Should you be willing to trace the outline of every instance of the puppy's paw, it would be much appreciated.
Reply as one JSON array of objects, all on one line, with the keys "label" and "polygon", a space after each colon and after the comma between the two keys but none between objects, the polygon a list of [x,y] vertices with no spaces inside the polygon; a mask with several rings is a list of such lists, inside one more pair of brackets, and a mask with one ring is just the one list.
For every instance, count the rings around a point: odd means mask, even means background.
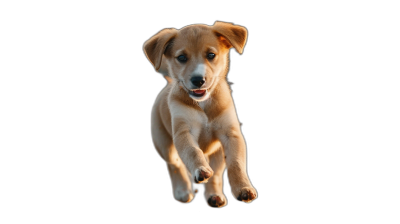
[{"label": "puppy's paw", "polygon": [[175,190],[174,193],[174,199],[179,202],[183,204],[187,204],[193,201],[194,198],[196,193],[197,193],[196,191],[184,190]]},{"label": "puppy's paw", "polygon": [[222,207],[226,205],[226,198],[222,195],[211,195],[208,199],[207,201],[209,205],[209,206],[214,207]]},{"label": "puppy's paw", "polygon": [[213,175],[213,170],[211,168],[207,168],[203,166],[197,168],[194,173],[194,179],[195,183],[207,183],[209,178]]},{"label": "puppy's paw", "polygon": [[255,189],[251,187],[243,187],[238,194],[237,198],[239,201],[243,201],[247,203],[251,202],[252,201],[257,198],[257,193]]}]

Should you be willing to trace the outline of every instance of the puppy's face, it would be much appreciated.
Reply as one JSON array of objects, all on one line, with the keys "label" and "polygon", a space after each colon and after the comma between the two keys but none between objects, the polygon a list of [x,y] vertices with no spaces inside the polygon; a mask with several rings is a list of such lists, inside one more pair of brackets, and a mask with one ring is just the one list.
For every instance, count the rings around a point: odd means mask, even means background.
[{"label": "puppy's face", "polygon": [[225,77],[227,66],[227,58],[229,50],[229,43],[222,36],[218,36],[210,29],[206,26],[198,26],[200,25],[187,27],[179,31],[174,39],[166,49],[165,53],[165,57],[168,73],[176,80],[178,80],[180,87],[193,99],[197,101],[203,101],[209,98],[210,94],[213,90],[219,80]]},{"label": "puppy's face", "polygon": [[203,101],[209,98],[211,94],[220,80],[225,78],[228,67],[228,58],[229,50],[232,46],[241,54],[247,38],[247,30],[243,27],[222,22],[216,22],[214,26],[198,25],[194,25],[188,26],[180,30],[172,29],[164,29],[147,41],[144,45],[144,51],[149,59],[155,67],[157,71],[167,71],[168,75],[175,80],[183,91],[196,101]]}]

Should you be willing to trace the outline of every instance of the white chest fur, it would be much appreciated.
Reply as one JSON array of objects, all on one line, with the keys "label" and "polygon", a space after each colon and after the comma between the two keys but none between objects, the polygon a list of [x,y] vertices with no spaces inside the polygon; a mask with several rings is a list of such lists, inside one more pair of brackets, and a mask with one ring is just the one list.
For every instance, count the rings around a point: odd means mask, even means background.
[{"label": "white chest fur", "polygon": [[[211,153],[213,152],[221,146],[219,142],[215,137],[213,131],[213,123],[214,121],[208,119],[208,118],[204,113],[204,116],[202,116],[202,126],[199,137],[199,145],[202,150],[206,155]],[[207,100],[202,102],[198,102],[199,107],[204,111],[209,105],[210,107],[210,100]]]}]

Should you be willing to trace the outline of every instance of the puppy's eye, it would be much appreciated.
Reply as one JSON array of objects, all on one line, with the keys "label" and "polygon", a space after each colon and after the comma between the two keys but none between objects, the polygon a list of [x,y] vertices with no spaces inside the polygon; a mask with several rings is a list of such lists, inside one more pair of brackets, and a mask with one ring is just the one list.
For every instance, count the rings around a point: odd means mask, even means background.
[{"label": "puppy's eye", "polygon": [[187,57],[183,55],[181,55],[177,57],[177,60],[181,62],[186,62],[187,61]]},{"label": "puppy's eye", "polygon": [[214,59],[215,55],[214,53],[209,53],[207,56],[208,59]]}]

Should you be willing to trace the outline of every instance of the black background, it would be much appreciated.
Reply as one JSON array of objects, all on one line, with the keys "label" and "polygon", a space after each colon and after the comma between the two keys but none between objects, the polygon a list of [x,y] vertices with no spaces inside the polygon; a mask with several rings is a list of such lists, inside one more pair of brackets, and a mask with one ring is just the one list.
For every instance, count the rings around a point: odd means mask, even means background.
[{"label": "black background", "polygon": [[[333,212],[331,207],[339,198],[344,184],[333,180],[338,178],[335,172],[341,169],[341,164],[335,162],[341,142],[347,136],[339,131],[345,110],[335,106],[342,89],[333,87],[340,75],[337,68],[341,62],[337,52],[340,47],[342,33],[332,32],[337,27],[331,20],[310,18],[306,15],[290,16],[284,13],[271,15],[256,13],[251,17],[233,13],[223,16],[199,16],[194,19],[178,16],[160,15],[148,17],[137,13],[122,13],[105,11],[81,16],[72,22],[66,19],[57,33],[51,38],[55,38],[55,51],[63,51],[62,57],[55,59],[56,66],[62,70],[60,85],[64,87],[56,117],[59,123],[54,124],[64,130],[56,135],[64,150],[59,158],[67,164],[59,175],[63,190],[59,193],[72,202],[71,209],[76,212],[89,212],[114,211],[122,215],[131,214],[137,216],[146,211],[155,211],[153,215],[157,216],[162,211],[172,216],[180,214],[192,214],[194,219],[200,214],[217,214],[223,216],[250,218],[257,211],[265,215],[281,216],[289,212],[293,215],[310,215],[316,212]],[[231,62],[227,80],[232,82],[232,94],[247,146],[247,165],[249,178],[260,195],[252,204],[237,203],[230,192],[225,173],[224,191],[229,205],[219,210],[208,208],[204,198],[202,185],[194,186],[200,190],[193,202],[184,206],[174,200],[166,166],[153,147],[150,132],[150,112],[157,95],[166,84],[166,80],[156,72],[143,53],[142,47],[144,42],[163,28],[179,28],[196,23],[213,25],[215,21],[223,21],[247,27],[248,39],[242,55],[231,49],[230,56]],[[339,207],[333,211],[343,212]]]}]

